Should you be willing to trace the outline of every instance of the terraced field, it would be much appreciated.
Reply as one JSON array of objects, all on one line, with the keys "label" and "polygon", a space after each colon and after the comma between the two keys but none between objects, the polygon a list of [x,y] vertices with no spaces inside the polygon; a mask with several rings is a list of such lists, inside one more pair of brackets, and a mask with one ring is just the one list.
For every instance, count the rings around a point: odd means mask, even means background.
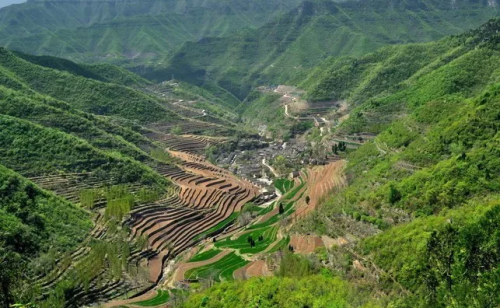
[{"label": "terraced field", "polygon": [[195,135],[177,135],[161,133],[157,132],[147,134],[149,138],[158,142],[163,145],[170,150],[183,152],[197,154],[203,154],[206,148],[212,145],[218,145],[226,141],[228,138],[220,137],[199,136]]},{"label": "terraced field", "polygon": [[217,255],[222,251],[218,249],[212,249],[205,251],[196,255],[188,261],[191,262],[196,262],[209,260]]},{"label": "terraced field", "polygon": [[149,307],[153,307],[158,306],[164,304],[169,300],[170,296],[169,292],[166,290],[159,290],[158,289],[157,294],[154,298],[137,302],[134,302],[130,304],[134,306]]},{"label": "terraced field", "polygon": [[[205,162],[200,158],[196,158],[196,163],[187,161],[177,166],[159,165],[155,168],[159,173],[172,180],[178,188],[177,194],[161,204],[153,204],[132,212],[126,223],[130,226],[134,238],[145,236],[148,240],[148,247],[165,261],[166,256],[173,257],[202,240],[212,232],[216,232],[218,227],[223,227],[246,203],[255,198],[258,192],[252,184],[236,178],[224,170]],[[157,266],[162,266],[163,262],[150,263],[150,271],[159,275],[155,278],[160,279],[161,273]],[[189,163],[189,167],[185,168],[184,163]]]},{"label": "terraced field", "polygon": [[[268,205],[262,206],[250,205],[245,207],[245,211],[251,211],[256,218],[247,226],[232,226],[227,233],[217,237],[216,241],[210,244],[201,252],[179,263],[178,267],[169,285],[175,285],[175,283],[186,281],[246,279],[250,277],[271,275],[276,265],[266,263],[266,257],[280,250],[287,250],[290,244],[295,252],[307,254],[324,245],[322,239],[313,235],[307,236],[287,234],[291,226],[299,218],[311,211],[325,194],[335,188],[346,184],[342,173],[345,162],[337,161],[325,166],[318,166],[311,169],[304,169],[299,177],[293,180],[283,179],[276,180],[274,184],[276,188],[282,195],[280,199]],[[173,156],[182,157],[192,163],[199,160],[198,156],[173,153]]]},{"label": "terraced field", "polygon": [[231,128],[228,128],[227,124],[225,125],[217,124],[194,119],[183,118],[181,121],[158,122],[149,126],[154,131],[168,134],[177,131],[183,134],[209,135],[222,136],[234,136],[235,130]]},{"label": "terraced field", "polygon": [[[236,221],[244,206],[258,196],[259,190],[246,180],[237,178],[228,171],[207,162],[201,155],[208,146],[223,143],[225,138],[155,133],[149,133],[148,137],[165,145],[173,163],[156,162],[150,166],[159,174],[170,180],[174,184],[155,201],[136,203],[121,223],[129,232],[127,240],[129,245],[121,244],[112,251],[101,248],[116,242],[116,233],[111,232],[104,216],[105,199],[95,199],[96,208],[95,227],[86,242],[72,254],[61,259],[53,271],[36,278],[42,289],[52,288],[62,279],[83,271],[89,275],[74,290],[69,306],[77,306],[83,303],[108,302],[107,307],[119,305],[141,306],[168,300],[168,293],[149,294],[148,298],[139,297],[134,303],[114,302],[110,300],[145,292],[158,284],[163,285],[166,263],[189,249],[201,243],[209,248],[175,265],[174,272],[167,275],[171,286],[176,282],[209,279],[217,281],[230,280],[236,278],[269,275],[272,271],[262,259],[264,255],[283,249],[292,244],[298,245],[301,250],[308,251],[319,245],[314,241],[305,241],[293,236],[289,237],[281,232],[284,226],[306,214],[314,208],[321,197],[336,186],[343,185],[345,181],[341,175],[343,161],[302,172],[300,178],[293,180],[279,179],[274,186],[283,194],[280,200],[265,206],[254,206],[252,213],[257,216],[247,227],[241,227]],[[82,191],[102,189],[112,184],[89,173],[32,177],[33,181],[78,204]],[[143,187],[142,183],[129,183],[127,187],[131,194],[138,195]],[[124,264],[118,273],[113,264],[112,257]],[[91,263],[96,258],[106,266]],[[310,202],[304,202],[307,195]],[[101,246],[94,244],[97,239]]]},{"label": "terraced field", "polygon": [[[298,200],[295,213],[292,216],[292,220],[296,220],[310,213],[317,205],[321,198],[325,196],[334,189],[342,187],[347,184],[346,179],[343,172],[346,162],[342,160],[333,162],[325,166],[318,167],[307,170],[307,173],[302,173],[302,177],[307,184],[306,189],[302,199]],[[309,202],[306,203],[305,196],[309,196]]]},{"label": "terraced field", "polygon": [[[42,292],[49,291],[68,277],[78,277],[71,291],[68,307],[76,307],[89,303],[105,303],[114,299],[146,291],[160,282],[166,262],[210,236],[222,232],[232,224],[241,208],[259,194],[258,189],[249,182],[237,178],[227,171],[209,163],[193,153],[202,153],[206,147],[224,142],[224,138],[187,135],[181,136],[156,133],[147,137],[165,142],[170,150],[170,155],[178,159],[172,164],[156,162],[150,165],[158,173],[171,181],[172,186],[163,192],[157,194],[155,201],[143,202],[140,197],[146,188],[145,184],[132,182],[125,185],[128,194],[133,197],[130,212],[125,211],[120,216],[124,215],[123,221],[110,223],[107,210],[111,200],[105,198],[104,192],[115,184],[113,179],[104,180],[92,172],[31,177],[31,180],[42,187],[55,193],[76,204],[83,202],[83,192],[89,192],[87,197],[94,213],[94,228],[87,238],[77,250],[56,260],[52,270],[48,269],[46,273],[34,278],[35,283],[39,285]],[[130,230],[130,234],[124,234],[125,230]],[[162,298],[169,294],[162,294]]]},{"label": "terraced field", "polygon": [[211,279],[217,281],[223,281],[233,280],[233,272],[237,269],[245,266],[248,262],[233,252],[228,254],[219,260],[213,263],[203,266],[189,270],[185,274],[186,279],[190,280]]}]

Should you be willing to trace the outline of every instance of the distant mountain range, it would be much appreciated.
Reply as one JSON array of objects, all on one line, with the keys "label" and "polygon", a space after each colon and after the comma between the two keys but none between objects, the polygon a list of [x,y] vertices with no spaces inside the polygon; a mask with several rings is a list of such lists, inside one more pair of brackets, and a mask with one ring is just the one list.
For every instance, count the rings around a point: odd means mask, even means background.
[{"label": "distant mountain range", "polygon": [[137,64],[158,65],[186,41],[195,41],[207,36],[222,36],[246,27],[254,28],[262,25],[281,13],[287,12],[299,4],[299,0],[216,1],[184,0],[155,0],[95,1],[30,1],[22,5],[6,7],[0,10],[0,44],[5,47],[34,54],[59,56],[78,61],[93,62],[109,62],[127,65]]},{"label": "distant mountain range", "polygon": [[335,2],[327,0],[245,1],[240,0],[208,1],[195,0],[99,1],[48,1],[42,0],[7,7],[0,10],[0,44],[10,49],[38,55],[51,55],[88,63],[104,62],[121,65],[154,80],[166,80],[174,77],[200,85],[210,81],[243,99],[254,85],[283,82],[317,64],[329,56],[361,56],[389,44],[430,41],[476,27],[498,14],[498,4],[496,0],[437,1],[433,0],[408,1],[402,0],[368,0]]},{"label": "distant mountain range", "polygon": [[173,74],[178,77],[200,85],[207,80],[214,81],[219,85],[242,99],[246,97],[250,89],[256,85],[262,85],[282,83],[312,67],[329,56],[359,56],[372,52],[385,45],[403,43],[432,41],[447,35],[460,33],[466,29],[476,27],[499,13],[495,2],[457,1],[446,3],[442,1],[399,1],[367,0],[336,3],[330,1],[304,1],[299,7],[257,29],[247,29],[234,34],[218,38],[209,38],[187,43],[171,57],[167,69],[146,75],[150,78],[160,80],[167,78]]}]

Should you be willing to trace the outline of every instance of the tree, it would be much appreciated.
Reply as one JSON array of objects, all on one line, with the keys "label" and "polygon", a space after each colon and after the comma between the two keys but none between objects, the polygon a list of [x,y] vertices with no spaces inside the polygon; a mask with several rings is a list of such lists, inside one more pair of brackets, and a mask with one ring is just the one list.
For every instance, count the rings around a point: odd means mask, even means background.
[{"label": "tree", "polygon": [[250,222],[252,217],[251,216],[250,212],[246,211],[242,213],[238,216],[238,222],[239,226],[243,226],[241,227],[248,225]]},{"label": "tree", "polygon": [[0,302],[2,307],[10,307],[10,305],[14,304],[14,290],[20,281],[20,276],[22,276],[24,262],[22,261],[21,256],[17,253],[0,248]]},{"label": "tree", "polygon": [[180,126],[176,126],[171,129],[171,133],[175,135],[180,135],[182,132],[182,130]]},{"label": "tree", "polygon": [[391,184],[389,188],[389,201],[391,204],[395,204],[397,202],[401,200],[401,195],[399,191],[395,188],[393,184]]},{"label": "tree", "polygon": [[338,155],[338,146],[336,143],[332,145],[332,152],[337,155]]},{"label": "tree", "polygon": [[280,201],[279,206],[279,213],[280,215],[284,214],[285,211],[282,203]]},{"label": "tree", "polygon": [[310,196],[306,196],[305,199],[306,204],[308,204],[309,206],[310,200]]},{"label": "tree", "polygon": [[286,169],[286,159],[284,156],[280,155],[277,155],[274,160],[274,164],[273,164],[277,172],[281,174],[285,173]]}]

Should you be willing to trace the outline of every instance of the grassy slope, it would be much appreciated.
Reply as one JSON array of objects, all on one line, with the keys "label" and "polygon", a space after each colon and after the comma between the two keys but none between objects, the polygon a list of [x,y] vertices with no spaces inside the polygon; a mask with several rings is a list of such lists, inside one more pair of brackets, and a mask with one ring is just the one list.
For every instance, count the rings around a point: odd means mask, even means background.
[{"label": "grassy slope", "polygon": [[[488,283],[489,292],[496,293],[499,285],[497,265],[491,265],[489,259],[498,260],[500,256],[486,248],[480,253],[478,249],[489,243],[477,230],[486,229],[497,223],[485,217],[499,206],[495,203],[500,187],[498,180],[500,162],[499,113],[500,92],[498,83],[498,40],[496,35],[500,22],[492,21],[479,29],[458,37],[422,46],[428,55],[432,49],[444,50],[444,55],[429,59],[431,63],[410,69],[411,75],[386,86],[373,81],[382,77],[362,79],[350,87],[352,97],[373,96],[351,112],[351,119],[340,126],[340,131],[369,131],[380,132],[373,142],[367,143],[348,156],[349,163],[346,171],[351,179],[349,187],[327,201],[317,214],[310,217],[304,224],[317,231],[335,236],[348,232],[363,237],[374,233],[370,231],[373,226],[382,234],[362,240],[357,248],[409,291],[408,304],[426,307],[448,303],[452,298],[460,305],[475,301],[487,306],[487,297],[481,289]],[[388,110],[396,111],[381,124],[373,125],[365,119],[375,119]],[[386,52],[397,56],[408,47],[403,46],[384,50],[368,57],[375,58]],[[430,269],[448,266],[455,271],[453,277],[438,274]],[[396,75],[409,70],[384,65],[382,61],[377,63]],[[434,247],[435,241],[444,241],[451,246]],[[443,263],[447,254],[456,254],[449,263]],[[477,278],[462,273],[474,270]],[[479,269],[474,267],[476,263],[487,265]],[[490,233],[491,241],[495,241],[496,233]],[[445,285],[453,280],[454,288]],[[352,220],[346,225],[346,214]],[[340,82],[340,71],[336,71],[339,76],[334,79]]]},{"label": "grassy slope", "polygon": [[21,59],[5,49],[0,49],[0,63],[4,74],[10,75],[33,90],[45,95],[68,102],[74,107],[90,113],[101,115],[113,115],[143,122],[174,119],[178,116],[162,107],[156,99],[124,86],[112,83],[101,82],[65,72],[43,67]]},{"label": "grassy slope", "polygon": [[[52,244],[57,249],[66,250],[74,248],[76,243],[84,238],[91,226],[88,214],[54,195],[42,190],[13,171],[0,164],[0,192],[2,220],[1,229],[1,242],[16,249],[20,252],[25,248],[27,253],[32,248],[34,253],[39,250],[47,250]],[[17,242],[18,241],[29,241],[29,243]]]},{"label": "grassy slope", "polygon": [[[32,176],[46,173],[96,171],[103,173],[105,178],[124,183],[138,181],[146,183],[166,183],[162,177],[140,162],[153,161],[145,151],[155,147],[153,143],[129,128],[118,125],[106,117],[102,117],[80,111],[77,109],[92,109],[97,98],[104,104],[115,104],[119,114],[129,114],[131,119],[142,118],[141,112],[124,111],[118,102],[130,98],[129,94],[137,98],[140,104],[152,103],[151,110],[159,109],[169,116],[169,112],[165,110],[154,100],[129,88],[110,83],[97,81],[32,64],[3,49],[0,70],[2,81],[0,86],[2,127],[2,163],[7,166],[23,174]],[[80,95],[76,90],[79,84],[89,84],[88,90],[94,92],[90,96]],[[68,67],[72,67],[73,71],[82,72],[82,68],[65,61],[60,61]],[[126,72],[124,78],[116,77],[121,80],[126,80],[130,73]],[[73,95],[66,96],[66,91],[75,91]],[[60,97],[63,101],[53,98]],[[65,101],[72,102],[70,106]]]},{"label": "grassy slope", "polygon": [[[60,198],[52,194],[42,190],[13,171],[0,164],[0,260],[0,271],[2,275],[2,285],[21,292],[25,291],[26,287],[20,283],[20,278],[27,278],[39,269],[43,269],[43,262],[37,262],[39,256],[50,251],[51,254],[63,254],[72,250],[85,238],[92,226],[89,214]],[[1,301],[5,300],[6,294],[2,292],[0,296]]]},{"label": "grassy slope", "polygon": [[104,64],[89,65],[83,64],[77,64],[71,61],[65,59],[49,56],[36,56],[19,52],[14,52],[15,55],[31,63],[45,67],[68,72],[74,75],[105,82],[110,82],[132,87],[140,87],[151,84],[150,82],[122,68],[115,66]]}]

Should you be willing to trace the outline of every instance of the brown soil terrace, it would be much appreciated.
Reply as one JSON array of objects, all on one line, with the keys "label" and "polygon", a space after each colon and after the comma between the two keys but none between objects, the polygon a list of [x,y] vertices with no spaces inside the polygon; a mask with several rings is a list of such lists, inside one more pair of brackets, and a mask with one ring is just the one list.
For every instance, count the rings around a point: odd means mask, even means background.
[{"label": "brown soil terrace", "polygon": [[326,246],[323,242],[322,238],[314,235],[292,235],[290,239],[290,245],[294,247],[294,252],[302,254],[309,254],[314,252],[317,248]]}]

